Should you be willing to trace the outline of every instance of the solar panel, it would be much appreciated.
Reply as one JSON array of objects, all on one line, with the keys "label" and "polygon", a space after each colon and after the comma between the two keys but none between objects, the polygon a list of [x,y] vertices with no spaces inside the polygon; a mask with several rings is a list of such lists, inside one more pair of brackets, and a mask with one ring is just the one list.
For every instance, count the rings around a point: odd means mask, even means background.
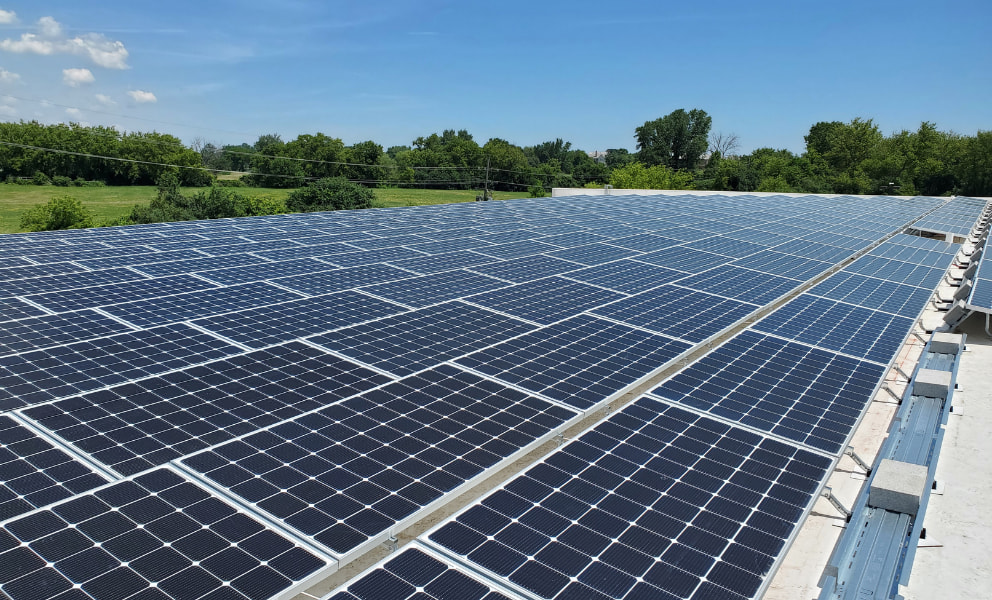
[{"label": "solar panel", "polygon": [[985,260],[983,255],[974,278],[973,288],[968,301],[968,305],[976,309],[986,312],[992,312],[992,268],[985,266],[990,263]]},{"label": "solar panel", "polygon": [[583,265],[543,255],[535,255],[468,267],[471,271],[515,283],[523,283],[583,268]]},{"label": "solar panel", "polygon": [[894,259],[925,266],[946,268],[950,258],[957,250],[957,246],[944,250],[929,250],[904,246],[897,244],[883,244],[869,252],[871,255]]},{"label": "solar panel", "polygon": [[564,319],[591,308],[623,298],[626,295],[554,276],[548,278],[520,284],[503,289],[475,295],[468,297],[467,301],[540,324],[550,324]]},{"label": "solar panel", "polygon": [[191,322],[196,326],[210,331],[250,348],[260,348],[406,311],[404,307],[354,291],[341,292],[222,315],[198,319]]},{"label": "solar panel", "polygon": [[646,329],[697,344],[707,339],[757,310],[758,306],[670,285],[665,285],[592,310],[592,314]]},{"label": "solar panel", "polygon": [[103,270],[73,273],[0,282],[0,297],[10,297],[72,289],[112,283],[147,279],[138,272],[123,268]]},{"label": "solar panel", "polygon": [[44,310],[16,298],[8,298],[6,299],[0,299],[0,322],[14,321],[30,317],[41,316],[47,314]]},{"label": "solar panel", "polygon": [[96,338],[125,331],[132,331],[128,326],[91,310],[85,310],[77,312],[28,318],[6,324],[0,330],[0,356],[60,345],[77,341]]},{"label": "solar panel", "polygon": [[642,252],[651,252],[679,245],[683,243],[682,241],[653,234],[645,233],[617,239],[609,240],[609,244]]},{"label": "solar panel", "polygon": [[665,599],[684,598],[753,598],[810,505],[832,461],[822,456],[643,397],[426,535],[429,542],[493,579],[537,597],[554,599],[587,598]]},{"label": "solar panel", "polygon": [[10,410],[126,382],[212,360],[240,352],[238,348],[180,323],[143,331],[129,332],[0,358],[0,410]]},{"label": "solar panel", "polygon": [[206,257],[139,265],[130,268],[136,271],[155,277],[186,274],[204,271],[266,263],[266,260],[247,254],[237,254],[217,257]]},{"label": "solar panel", "polygon": [[589,409],[663,366],[690,348],[691,344],[585,315],[580,315],[562,322],[516,338],[457,360],[458,364],[583,410]]},{"label": "solar panel", "polygon": [[685,278],[678,281],[677,285],[758,305],[765,305],[785,295],[795,289],[798,285],[797,280],[732,265],[721,265],[719,266]]},{"label": "solar panel", "polygon": [[729,264],[802,281],[806,281],[824,272],[831,267],[831,263],[785,254],[771,250],[766,250],[745,258],[735,260]]},{"label": "solar panel", "polygon": [[398,376],[404,376],[509,339],[523,333],[533,331],[535,327],[516,319],[455,301],[436,307],[396,315],[311,338],[311,342],[339,354]]},{"label": "solar panel", "polygon": [[946,270],[941,268],[931,267],[870,255],[865,255],[844,268],[845,272],[855,273],[879,279],[912,285],[932,290],[938,286]]},{"label": "solar panel", "polygon": [[201,258],[206,254],[193,250],[178,250],[174,251],[152,252],[124,255],[88,260],[75,261],[88,269],[96,270],[163,262]]},{"label": "solar panel", "polygon": [[474,249],[476,251],[489,256],[502,259],[509,259],[535,255],[560,249],[559,247],[543,241],[531,240],[522,240]]},{"label": "solar panel", "polygon": [[443,365],[183,460],[186,465],[295,531],[341,556],[383,535],[398,522],[406,521],[465,482],[539,441],[575,416],[571,411],[447,365]]},{"label": "solar panel", "polygon": [[302,295],[260,282],[243,285],[210,289],[118,304],[101,307],[104,312],[138,327],[152,327],[212,315],[238,311],[301,298]]},{"label": "solar panel", "polygon": [[898,352],[914,323],[913,319],[850,305],[806,294],[802,294],[752,326],[755,330],[778,335],[782,337],[887,365]]},{"label": "solar panel", "polygon": [[0,415],[0,522],[72,496],[107,483],[106,479],[10,417]]},{"label": "solar panel", "polygon": [[137,478],[117,483],[4,524],[0,529],[0,591],[12,600],[48,598],[152,598],[182,600],[189,598],[266,598],[295,588],[329,563],[323,558],[226,503],[170,470],[160,469]]},{"label": "solar panel", "polygon": [[321,407],[387,382],[389,378],[299,342],[291,342],[284,345],[224,359],[26,409],[23,413],[42,426],[122,475],[132,475],[211,446]]},{"label": "solar panel", "polygon": [[461,268],[497,262],[497,259],[469,250],[461,250],[428,256],[395,260],[390,261],[390,264],[405,270],[421,274],[429,274]]},{"label": "solar panel", "polygon": [[308,274],[332,270],[336,266],[314,259],[306,258],[294,260],[275,262],[205,271],[198,273],[199,276],[222,285],[235,285],[260,281],[300,274]]},{"label": "solar panel", "polygon": [[817,260],[832,263],[837,263],[851,256],[852,252],[848,249],[815,242],[811,242],[807,240],[794,240],[774,247],[775,251],[783,253]]},{"label": "solar panel", "polygon": [[621,260],[607,264],[600,265],[570,272],[564,275],[567,278],[628,294],[635,294],[686,277],[686,273],[631,260]]},{"label": "solar panel", "polygon": [[369,251],[352,252],[321,257],[321,261],[343,267],[350,267],[366,265],[394,260],[406,259],[425,256],[429,255],[404,247],[397,247],[393,248],[386,248]]},{"label": "solar panel", "polygon": [[418,308],[473,294],[508,286],[506,282],[465,270],[455,270],[365,287],[363,290],[371,294],[409,306]]},{"label": "solar panel", "polygon": [[26,266],[12,267],[0,269],[0,283],[15,280],[38,277],[58,275],[76,272],[85,271],[86,269],[78,264],[69,262],[61,262],[49,264],[33,264]]},{"label": "solar panel", "polygon": [[271,280],[275,284],[312,296],[321,295],[374,284],[414,277],[414,273],[383,264],[371,264],[373,265],[360,266],[279,278]]},{"label": "solar panel", "polygon": [[636,251],[607,244],[599,243],[595,243],[568,248],[549,253],[550,256],[583,264],[589,266],[599,265],[640,254]]},{"label": "solar panel", "polygon": [[916,318],[932,294],[932,290],[890,281],[885,281],[853,273],[839,272],[809,290],[810,294],[912,318]]},{"label": "solar panel", "polygon": [[708,238],[687,243],[684,247],[696,250],[700,250],[733,258],[739,258],[749,256],[765,250],[765,246],[759,244],[728,238],[720,237],[718,238]]},{"label": "solar panel", "polygon": [[379,565],[363,573],[331,595],[325,600],[431,600],[440,599],[463,600],[515,600],[519,597],[492,583],[483,579],[456,563],[430,552],[419,546],[408,546]]},{"label": "solar panel", "polygon": [[726,257],[717,254],[701,251],[688,251],[683,247],[673,247],[636,256],[636,260],[647,263],[667,268],[674,269],[691,273],[700,271],[726,262]]},{"label": "solar panel", "polygon": [[156,279],[145,279],[98,286],[38,294],[27,297],[31,302],[54,312],[64,312],[113,304],[141,298],[149,298],[213,288],[213,284],[191,276],[182,275]]},{"label": "solar panel", "polygon": [[887,369],[883,366],[752,331],[747,329],[652,390],[650,394],[702,411],[829,452],[838,453],[873,395],[875,388]]}]

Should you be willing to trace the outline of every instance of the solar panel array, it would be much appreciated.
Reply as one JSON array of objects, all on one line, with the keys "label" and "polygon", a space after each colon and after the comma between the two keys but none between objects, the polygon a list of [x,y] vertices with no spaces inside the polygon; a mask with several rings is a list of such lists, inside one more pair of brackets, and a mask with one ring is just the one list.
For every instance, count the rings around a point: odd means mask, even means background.
[{"label": "solar panel array", "polygon": [[[563,429],[765,306],[941,204],[941,199],[708,196],[671,196],[531,200],[239,219],[3,236],[0,240],[0,410],[9,425],[0,434],[0,527],[20,542],[1,551],[0,591],[14,600],[31,597],[41,580],[58,581],[66,597],[103,597],[101,574],[117,573],[119,589],[186,597],[172,582],[183,572],[197,593],[261,599],[296,588],[326,568],[352,558]],[[785,471],[762,474],[789,503],[813,493],[791,476],[817,481],[822,455],[781,442],[786,428],[832,443],[838,433],[825,421],[805,430],[788,418],[736,425],[714,407],[686,412],[647,395],[636,406],[613,417],[647,420],[612,438],[623,461],[647,459],[628,438],[673,444],[675,485],[701,486],[685,448],[719,433],[737,457],[760,456]],[[820,324],[801,328],[802,339],[783,341],[810,311],[795,310],[771,331],[758,334],[766,344],[802,346],[814,361],[829,352],[834,362],[808,377],[810,387],[848,373],[845,385],[869,387],[915,296],[896,290],[863,309],[886,315],[887,322],[856,330],[853,313],[851,285],[825,289],[815,303],[830,303],[849,335],[884,333],[882,342],[861,345]],[[150,529],[157,519],[170,519],[228,539],[196,505],[204,502],[292,554],[277,566],[237,540],[203,542],[225,558],[199,557],[193,538],[182,548]],[[608,587],[630,540],[610,545],[610,561],[587,548],[594,565],[569,577],[591,596],[641,588],[622,577]],[[124,513],[114,535],[141,537],[156,569],[138,569],[131,554],[115,554],[80,524]],[[100,572],[79,572],[45,556],[45,536],[73,537],[82,557],[100,551]],[[872,258],[917,266],[921,276],[939,268],[927,248],[904,245]],[[595,473],[574,465],[572,489],[592,485],[628,502],[629,483],[582,479]],[[675,545],[696,548],[715,534],[746,548],[747,542],[688,519],[695,529]],[[744,566],[711,550],[716,586]],[[816,397],[823,414],[846,415],[851,407]],[[554,567],[528,559],[523,580]],[[590,516],[579,533],[613,530]],[[87,507],[78,517],[60,513],[62,504]],[[169,499],[175,487],[199,500]]]},{"label": "solar panel array", "polygon": [[967,237],[978,219],[986,208],[988,202],[982,199],[965,197],[955,197],[942,206],[913,224],[912,228],[924,231],[949,234],[960,237]]}]

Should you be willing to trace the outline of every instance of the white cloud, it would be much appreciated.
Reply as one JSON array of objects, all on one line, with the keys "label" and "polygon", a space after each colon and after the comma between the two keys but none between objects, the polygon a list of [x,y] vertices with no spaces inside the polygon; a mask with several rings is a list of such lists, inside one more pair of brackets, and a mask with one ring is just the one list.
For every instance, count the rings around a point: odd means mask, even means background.
[{"label": "white cloud", "polygon": [[16,108],[12,106],[0,105],[0,116],[15,117],[19,114]]},{"label": "white cloud", "polygon": [[46,16],[38,20],[38,28],[40,32],[44,37],[57,38],[62,35],[62,26],[52,16]]},{"label": "white cloud", "polygon": [[63,82],[70,87],[77,87],[86,84],[92,83],[96,80],[90,69],[80,68],[63,69]]},{"label": "white cloud", "polygon": [[129,53],[121,41],[112,41],[100,34],[90,33],[70,38],[65,37],[62,26],[51,17],[44,17],[37,22],[37,33],[23,33],[19,39],[8,39],[0,40],[0,50],[17,53],[31,53],[43,55],[68,54],[87,57],[96,65],[110,69],[128,69],[127,60]]},{"label": "white cloud", "polygon": [[79,116],[82,112],[77,108],[68,108],[64,111],[69,115],[75,117]]},{"label": "white cloud", "polygon": [[135,102],[140,103],[153,103],[157,102],[156,96],[151,92],[139,90],[134,90],[126,92]]},{"label": "white cloud", "polygon": [[98,102],[106,106],[113,106],[117,104],[110,96],[102,94],[96,94],[95,97]]},{"label": "white cloud", "polygon": [[18,82],[20,79],[20,75],[16,73],[10,72],[0,66],[0,84],[12,84]]},{"label": "white cloud", "polygon": [[15,12],[11,11],[7,11],[0,9],[0,24],[14,24],[18,22]]}]

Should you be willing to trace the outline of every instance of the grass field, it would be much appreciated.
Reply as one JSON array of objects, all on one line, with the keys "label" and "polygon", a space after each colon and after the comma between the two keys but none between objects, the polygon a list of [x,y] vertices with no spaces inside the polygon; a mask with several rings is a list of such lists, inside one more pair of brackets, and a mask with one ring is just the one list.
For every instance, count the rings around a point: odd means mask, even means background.
[{"label": "grass field", "polygon": [[[128,214],[135,204],[148,204],[155,196],[157,188],[150,186],[66,187],[22,185],[0,183],[0,233],[11,233],[19,231],[21,215],[35,205],[43,204],[55,196],[69,195],[78,199],[95,215],[95,222],[100,223]],[[425,205],[474,201],[477,192],[470,190],[376,189],[375,193],[380,204],[388,207]],[[238,193],[284,199],[291,190],[260,188],[234,188]],[[493,197],[498,200],[523,197],[527,193],[495,192]],[[191,188],[184,191],[191,192],[199,188]]]}]

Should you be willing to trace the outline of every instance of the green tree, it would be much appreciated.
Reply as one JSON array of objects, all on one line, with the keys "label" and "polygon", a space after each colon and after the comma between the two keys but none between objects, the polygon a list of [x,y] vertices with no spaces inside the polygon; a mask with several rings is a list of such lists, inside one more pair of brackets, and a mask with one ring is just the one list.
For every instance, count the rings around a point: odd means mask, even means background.
[{"label": "green tree", "polygon": [[608,149],[605,158],[607,168],[612,171],[617,168],[622,167],[632,162],[634,162],[635,158],[627,149],[619,148],[621,149]]},{"label": "green tree", "polygon": [[93,226],[93,215],[80,201],[70,196],[56,196],[43,205],[36,205],[23,214],[20,223],[22,229],[30,232],[87,228]]},{"label": "green tree", "polygon": [[646,122],[635,130],[639,153],[638,160],[647,165],[664,165],[675,170],[692,170],[696,168],[700,158],[708,146],[708,138],[712,120],[704,110],[696,109],[687,112],[683,109],[679,109],[667,115],[653,121]]},{"label": "green tree", "polygon": [[617,189],[692,189],[693,175],[688,171],[675,171],[663,165],[646,166],[642,163],[636,162],[614,170],[610,176],[610,184]]},{"label": "green tree", "polygon": [[291,212],[309,212],[371,208],[376,198],[373,191],[360,185],[353,183],[342,177],[321,179],[306,186],[290,193],[286,201],[286,208]]}]

